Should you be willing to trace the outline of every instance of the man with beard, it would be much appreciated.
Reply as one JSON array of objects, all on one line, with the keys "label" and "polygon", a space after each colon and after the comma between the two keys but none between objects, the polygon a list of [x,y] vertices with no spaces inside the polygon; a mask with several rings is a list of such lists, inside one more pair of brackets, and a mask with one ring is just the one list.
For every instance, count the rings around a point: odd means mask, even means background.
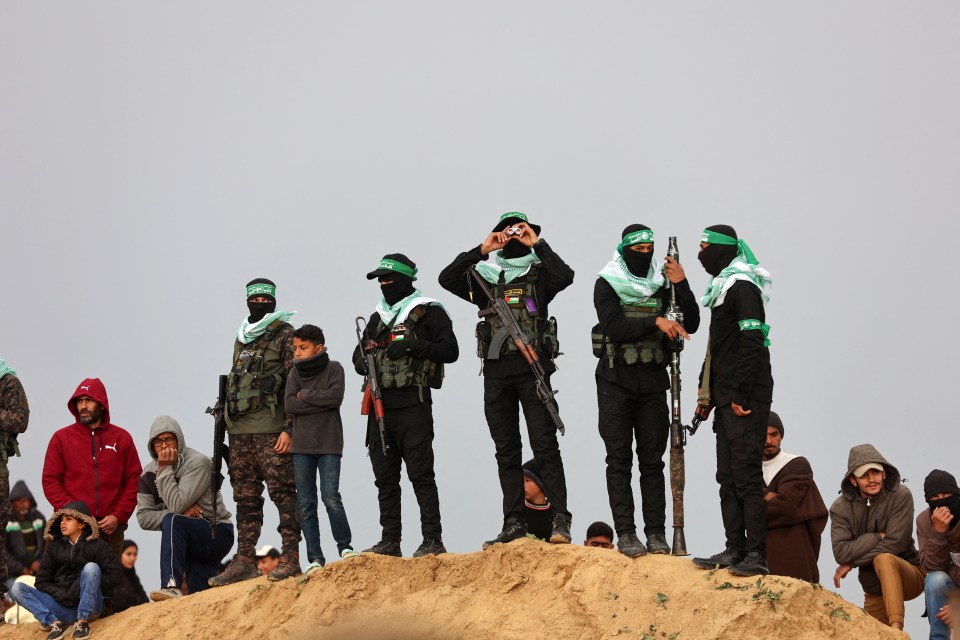
[{"label": "man with beard", "polygon": [[725,550],[707,558],[693,558],[699,568],[725,567],[738,576],[765,575],[769,573],[766,558],[766,521],[763,494],[762,456],[773,389],[764,305],[768,298],[765,292],[771,281],[769,272],[761,268],[749,247],[729,225],[715,225],[705,229],[701,237],[699,260],[712,279],[700,303],[711,310],[707,355],[701,374],[697,416],[704,421],[713,407],[717,407],[713,430],[716,435],[717,477],[726,542]]},{"label": "man with beard", "polygon": [[[606,447],[606,472],[608,496],[617,534],[617,548],[628,557],[637,557],[647,553],[668,554],[670,549],[665,536],[665,486],[663,457],[668,443],[670,418],[666,390],[671,387],[666,368],[672,343],[679,336],[686,339],[700,326],[699,309],[681,265],[668,256],[663,269],[654,256],[654,234],[647,225],[633,224],[623,230],[621,240],[611,260],[598,275],[594,289],[594,303],[599,321],[594,330],[594,353],[599,359],[596,374],[600,434]],[[631,482],[634,438],[636,442],[646,547],[637,536]],[[684,326],[663,317],[669,298],[669,287],[663,287],[667,278],[676,289],[676,298],[684,315]]]},{"label": "man with beard", "polygon": [[[503,499],[504,520],[501,534],[483,544],[483,548],[525,537],[528,531],[524,513],[522,453],[518,405],[523,409],[531,449],[540,466],[541,478],[554,510],[550,543],[569,543],[571,523],[563,464],[556,434],[557,428],[537,393],[535,376],[512,340],[506,340],[495,355],[489,352],[492,339],[503,326],[495,313],[477,325],[478,354],[483,360],[485,415],[494,444]],[[495,296],[502,296],[512,311],[521,329],[535,349],[548,378],[556,370],[553,360],[558,354],[556,323],[548,314],[548,305],[558,293],[573,283],[574,272],[540,236],[541,226],[529,223],[524,213],[512,212],[502,215],[493,230],[479,245],[460,254],[439,276],[441,287],[484,310],[492,303],[472,279],[472,268],[492,286]],[[494,264],[487,262],[491,252],[496,252]]]},{"label": "man with beard", "polygon": [[[4,360],[0,357],[0,515],[10,512],[9,495],[9,475],[7,460],[9,455],[19,455],[16,436],[26,430],[29,418],[29,407],[23,387],[14,370],[9,367]],[[3,573],[0,577],[0,592],[6,591],[5,583],[9,577],[6,572],[7,562],[0,569]],[[4,555],[4,537],[0,535],[0,558]]]},{"label": "man with beard", "polygon": [[229,472],[234,498],[237,504],[237,552],[225,570],[207,581],[214,587],[258,577],[254,553],[263,522],[263,491],[265,483],[271,499],[278,509],[282,551],[280,563],[267,577],[274,581],[300,574],[299,555],[300,528],[297,518],[297,501],[291,450],[292,418],[284,413],[283,394],[287,373],[293,364],[293,327],[287,322],[293,313],[276,309],[276,285],[268,279],[257,278],[245,285],[249,316],[241,323],[234,343],[232,368],[228,376],[225,418],[228,426],[230,451]]},{"label": "man with beard", "polygon": [[103,383],[97,378],[87,378],[79,385],[68,402],[68,408],[75,418],[74,423],[55,432],[48,444],[42,474],[42,485],[45,497],[56,511],[75,501],[82,501],[92,509],[91,516],[95,519],[101,535],[120,557],[128,521],[137,505],[137,488],[141,471],[141,465],[133,440],[127,431],[111,423],[108,397]]},{"label": "man with beard", "polygon": [[789,576],[815,583],[819,582],[818,560],[822,534],[827,521],[827,510],[813,477],[812,468],[806,458],[783,452],[780,445],[784,434],[784,427],[778,414],[770,410],[763,459],[764,499],[766,503],[767,535],[766,543],[770,573],[777,575]]},{"label": "man with beard", "polygon": [[950,635],[949,626],[959,620],[954,605],[948,604],[950,597],[960,595],[960,525],[960,489],[954,476],[946,471],[932,470],[924,481],[924,496],[929,509],[922,511],[917,518],[917,534],[921,567],[927,571],[924,590],[930,627],[930,640],[948,640]]},{"label": "man with beard", "polygon": [[431,389],[439,389],[443,378],[443,364],[455,362],[460,355],[451,320],[437,300],[425,297],[413,284],[417,277],[417,265],[402,253],[384,255],[377,268],[367,274],[367,280],[378,279],[382,296],[363,333],[364,352],[357,346],[352,357],[355,369],[360,375],[374,375],[366,368],[365,353],[373,352],[376,363],[376,375],[382,390],[386,451],[381,441],[378,424],[373,411],[369,415],[366,442],[378,492],[382,539],[365,552],[401,557],[401,500],[400,479],[401,463],[406,464],[407,474],[419,504],[423,542],[413,555],[419,557],[444,553],[438,494],[434,471],[432,399]]}]

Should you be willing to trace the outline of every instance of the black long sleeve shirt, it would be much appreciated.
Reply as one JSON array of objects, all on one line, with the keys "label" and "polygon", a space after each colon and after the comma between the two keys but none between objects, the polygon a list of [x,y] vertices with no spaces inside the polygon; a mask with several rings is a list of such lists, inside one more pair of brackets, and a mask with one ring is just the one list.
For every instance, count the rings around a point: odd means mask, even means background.
[{"label": "black long sleeve shirt", "polygon": [[[659,331],[656,325],[656,317],[629,318],[625,316],[619,296],[607,281],[598,277],[594,288],[594,304],[602,332],[614,343],[628,342],[641,339],[649,333]],[[601,357],[596,370],[596,376],[636,393],[650,393],[670,389],[670,382],[666,364],[660,365],[643,365],[639,363],[631,365],[615,360],[613,369],[605,357]],[[678,304],[684,316],[684,329],[691,334],[696,332],[700,324],[699,307],[688,283],[685,279],[675,285]],[[665,310],[669,300],[669,288],[661,287],[652,297],[661,299]]]},{"label": "black long sleeve shirt", "polygon": [[[572,284],[574,277],[574,272],[552,249],[541,237],[532,248],[540,259],[541,265],[535,285],[537,309],[541,317],[545,320],[549,317],[548,305],[558,293]],[[481,310],[489,306],[489,299],[476,284],[469,273],[469,268],[488,258],[478,246],[458,255],[453,262],[441,271],[438,280],[442,288],[459,297],[474,304]],[[529,372],[529,366],[520,353],[511,352],[502,354],[500,358],[495,360],[485,359],[483,368],[485,376],[500,378]],[[552,373],[555,367],[546,355],[541,352],[541,363],[546,373]]]}]

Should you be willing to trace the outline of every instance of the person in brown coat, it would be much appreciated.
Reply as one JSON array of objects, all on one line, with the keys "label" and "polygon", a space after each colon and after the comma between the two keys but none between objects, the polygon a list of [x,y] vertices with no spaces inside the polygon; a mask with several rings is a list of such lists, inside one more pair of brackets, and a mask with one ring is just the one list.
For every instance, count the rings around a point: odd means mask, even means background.
[{"label": "person in brown coat", "polygon": [[858,568],[858,577],[865,593],[864,610],[882,623],[903,630],[905,601],[914,599],[923,592],[926,571],[920,566],[920,558],[913,539],[914,503],[909,489],[901,483],[900,473],[872,445],[863,444],[851,448],[848,459],[848,468],[841,483],[841,494],[830,507],[832,547],[838,566],[834,576],[834,585],[839,588],[840,582],[854,567]]},{"label": "person in brown coat", "polygon": [[827,509],[814,480],[811,466],[806,458],[784,452],[781,448],[781,442],[784,435],[782,420],[776,412],[770,411],[763,457],[764,494],[767,524],[767,559],[771,574],[789,576],[815,583],[819,582],[818,561],[821,543],[821,536],[827,522]]},{"label": "person in brown coat", "polygon": [[924,484],[924,496],[929,509],[921,512],[917,518],[917,534],[921,566],[928,572],[925,582],[926,609],[930,625],[930,640],[948,640],[950,633],[948,627],[959,618],[953,605],[947,603],[952,595],[960,595],[960,525],[960,489],[954,476],[943,470],[933,470],[926,478]]}]

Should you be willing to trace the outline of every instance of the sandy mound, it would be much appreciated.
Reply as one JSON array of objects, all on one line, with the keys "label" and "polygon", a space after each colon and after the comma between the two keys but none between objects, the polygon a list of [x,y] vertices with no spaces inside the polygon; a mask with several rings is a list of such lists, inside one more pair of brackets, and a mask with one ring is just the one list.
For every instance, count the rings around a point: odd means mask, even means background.
[{"label": "sandy mound", "polygon": [[[823,639],[902,638],[906,636],[878,623],[835,593],[790,578],[736,579],[725,571],[707,572],[697,570],[688,559],[654,555],[634,560],[612,551],[572,546],[555,546],[528,540],[495,547],[489,551],[414,560],[367,556],[336,562],[309,577],[270,583],[263,578],[205,592],[175,601],[144,605],[94,623],[93,632],[97,640],[143,638],[279,638],[294,640],[318,638],[476,640],[513,638],[562,640],[616,637],[655,640],[730,638],[766,640],[770,638]],[[36,626],[15,627],[0,627],[0,638],[41,637]]]}]

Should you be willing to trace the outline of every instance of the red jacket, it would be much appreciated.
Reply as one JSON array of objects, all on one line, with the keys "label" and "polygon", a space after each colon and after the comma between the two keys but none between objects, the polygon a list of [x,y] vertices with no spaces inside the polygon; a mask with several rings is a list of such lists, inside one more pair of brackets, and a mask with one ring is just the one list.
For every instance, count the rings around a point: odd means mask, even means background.
[{"label": "red jacket", "polygon": [[[126,523],[136,508],[138,483],[141,472],[141,464],[133,440],[127,431],[110,423],[109,405],[105,388],[98,378],[83,380],[68,402],[68,409],[76,419],[74,423],[55,432],[50,441],[45,458],[42,477],[43,494],[56,511],[69,503],[78,500],[84,501],[98,521],[109,515],[114,515],[121,525]],[[80,422],[75,400],[85,394],[103,405],[100,428],[93,430]]]}]

